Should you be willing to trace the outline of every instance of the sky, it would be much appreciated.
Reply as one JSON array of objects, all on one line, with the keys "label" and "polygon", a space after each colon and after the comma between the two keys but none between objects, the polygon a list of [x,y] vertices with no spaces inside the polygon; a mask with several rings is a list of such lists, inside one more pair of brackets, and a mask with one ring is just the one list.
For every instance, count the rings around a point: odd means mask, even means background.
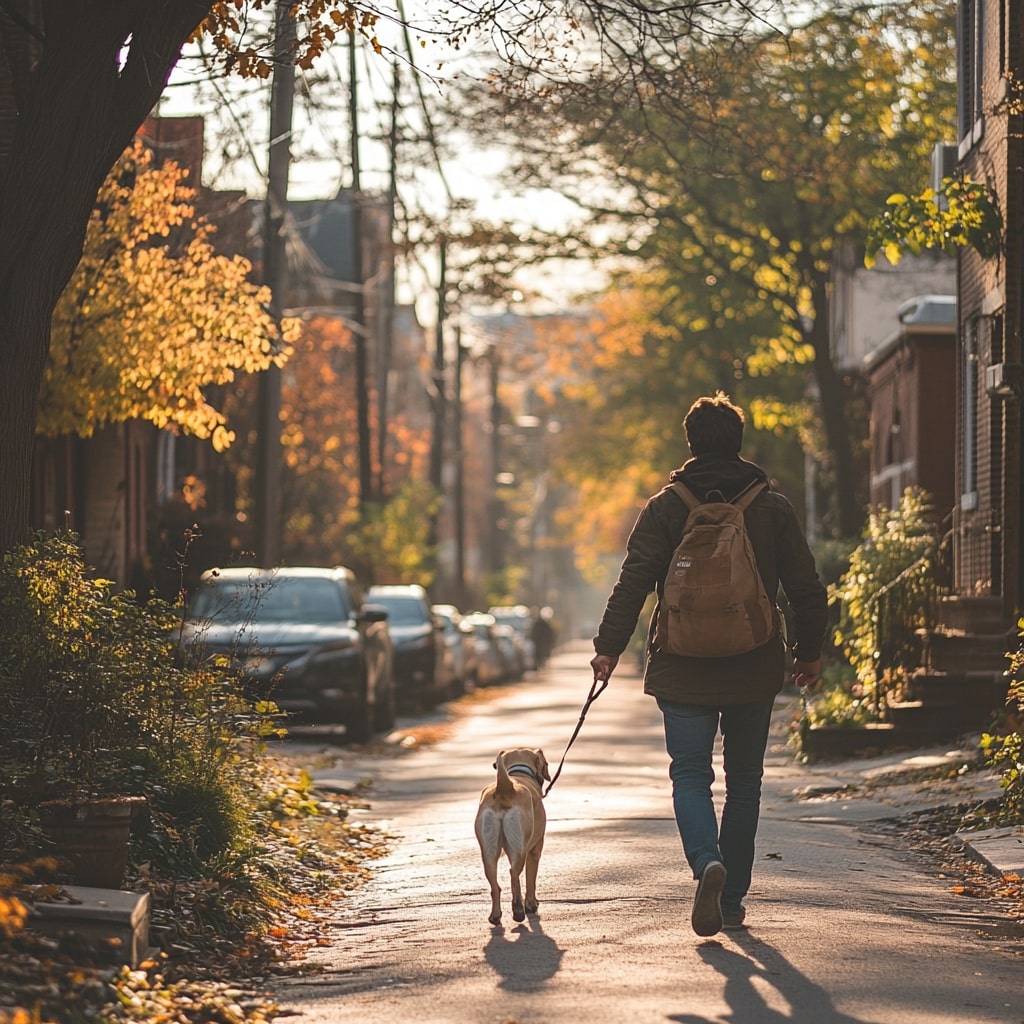
[{"label": "sky", "polygon": [[[158,109],[163,116],[202,115],[206,122],[205,186],[221,189],[243,189],[256,198],[266,194],[265,171],[269,146],[269,83],[228,78],[213,82],[195,50],[186,50]],[[551,193],[513,194],[497,180],[505,158],[499,151],[481,149],[442,124],[434,125],[445,151],[436,164],[419,150],[417,162],[399,166],[400,192],[403,202],[443,221],[455,203],[467,203],[489,219],[550,226],[571,221],[579,212],[568,200]],[[348,45],[338,43],[323,55],[310,73],[298,71],[288,198],[297,200],[327,198],[352,183]],[[388,187],[390,154],[387,143],[392,85],[392,63],[364,45],[357,52],[360,183],[364,191],[384,193]],[[427,252],[420,267],[409,265],[399,284],[399,301],[417,301],[421,322],[427,318],[438,276],[436,260]],[[548,295],[539,305],[545,312],[572,302],[564,267],[534,273],[523,282],[526,290]],[[425,123],[410,69],[404,67],[403,131],[425,136]],[[445,90],[447,78],[457,72],[461,57],[451,54],[441,69],[428,47],[432,62],[430,75],[421,73],[419,87],[428,98]],[[574,272],[573,287],[586,276]],[[302,94],[308,93],[316,103],[309,103]],[[399,147],[399,160],[409,148]]]}]

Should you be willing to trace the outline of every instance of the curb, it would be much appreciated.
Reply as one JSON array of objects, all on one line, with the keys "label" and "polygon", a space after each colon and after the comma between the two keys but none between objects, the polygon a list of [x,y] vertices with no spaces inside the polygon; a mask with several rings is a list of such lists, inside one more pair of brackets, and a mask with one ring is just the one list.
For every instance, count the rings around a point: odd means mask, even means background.
[{"label": "curb", "polygon": [[1018,825],[972,832],[958,832],[952,838],[959,846],[966,856],[985,865],[991,873],[1001,876],[1013,874],[1024,877],[1024,825]]}]

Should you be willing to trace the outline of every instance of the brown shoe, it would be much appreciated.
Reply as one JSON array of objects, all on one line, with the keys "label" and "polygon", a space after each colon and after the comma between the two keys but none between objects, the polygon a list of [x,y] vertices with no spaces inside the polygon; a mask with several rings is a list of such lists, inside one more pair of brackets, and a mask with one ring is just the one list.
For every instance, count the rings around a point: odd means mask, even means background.
[{"label": "brown shoe", "polygon": [[726,869],[720,861],[712,861],[702,869],[691,917],[692,928],[697,935],[705,937],[717,934],[723,928],[723,916],[721,906],[721,894],[726,881]]}]

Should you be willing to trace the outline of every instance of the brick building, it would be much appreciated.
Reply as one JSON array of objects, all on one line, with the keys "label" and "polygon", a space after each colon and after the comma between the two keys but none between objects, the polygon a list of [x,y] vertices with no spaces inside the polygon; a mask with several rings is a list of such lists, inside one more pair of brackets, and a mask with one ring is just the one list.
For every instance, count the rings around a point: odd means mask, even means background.
[{"label": "brick building", "polygon": [[1021,451],[1022,277],[1022,188],[1024,184],[1024,120],[1012,92],[1021,81],[1024,26],[1018,3],[1008,0],[996,3],[966,0],[959,5],[958,48],[959,99],[958,158],[960,171],[970,179],[986,183],[995,195],[1004,220],[1003,252],[987,260],[971,247],[963,250],[959,260],[956,437],[956,504],[954,512],[954,590],[964,612],[959,622],[970,629],[984,608],[988,625],[1012,631],[1022,609],[1021,480]]}]

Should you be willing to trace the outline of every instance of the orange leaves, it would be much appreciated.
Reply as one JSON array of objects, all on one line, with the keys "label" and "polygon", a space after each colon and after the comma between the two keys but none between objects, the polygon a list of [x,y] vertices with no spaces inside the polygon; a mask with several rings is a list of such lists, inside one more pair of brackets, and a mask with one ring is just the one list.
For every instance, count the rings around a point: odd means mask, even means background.
[{"label": "orange leaves", "polygon": [[[288,12],[296,23],[295,63],[301,69],[309,69],[338,36],[360,33],[377,53],[382,53],[381,44],[371,31],[378,21],[378,13],[348,0],[295,0]],[[218,54],[224,69],[246,78],[267,79],[274,68],[271,54],[244,43],[246,31],[250,28],[250,18],[242,13],[270,9],[275,6],[274,0],[218,0],[211,7],[206,19],[194,35],[194,39],[205,36]]]},{"label": "orange leaves", "polygon": [[138,142],[127,151],[102,188],[90,223],[83,257],[54,314],[50,357],[40,395],[38,432],[45,434],[77,433],[85,437],[102,425],[138,417],[208,439],[221,452],[235,440],[222,414],[207,401],[204,388],[232,381],[237,373],[254,373],[285,362],[295,326],[289,323],[281,333],[266,309],[271,294],[249,280],[251,265],[244,257],[217,254],[211,240],[214,228],[194,214],[192,190],[183,187],[184,172],[172,163],[153,169],[150,155]]},{"label": "orange leaves", "polygon": [[13,896],[6,896],[0,893],[0,934],[9,936],[24,926],[28,916],[27,908],[20,900]]}]

